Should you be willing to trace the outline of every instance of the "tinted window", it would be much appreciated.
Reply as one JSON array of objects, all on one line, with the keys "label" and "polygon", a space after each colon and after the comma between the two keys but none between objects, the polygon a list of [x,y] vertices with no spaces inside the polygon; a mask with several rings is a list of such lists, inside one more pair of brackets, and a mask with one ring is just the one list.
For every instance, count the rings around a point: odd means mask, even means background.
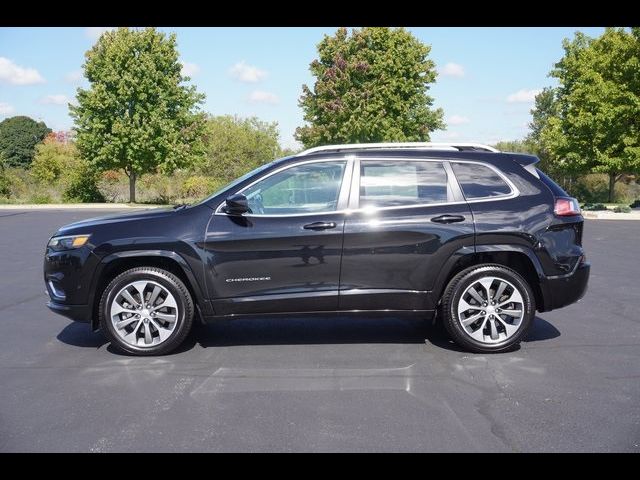
[{"label": "tinted window", "polygon": [[447,201],[447,177],[446,172],[441,162],[399,161],[362,161],[360,176],[360,207],[373,206],[384,207],[417,204],[440,203]]},{"label": "tinted window", "polygon": [[466,199],[472,199],[511,194],[511,189],[499,175],[493,170],[488,167],[479,164],[471,163],[459,163],[453,162],[452,166],[459,184],[464,194]]},{"label": "tinted window", "polygon": [[289,214],[319,212],[327,212],[336,210],[346,161],[326,162],[305,164],[292,167],[267,177],[241,192],[248,198],[249,206],[254,214]]}]

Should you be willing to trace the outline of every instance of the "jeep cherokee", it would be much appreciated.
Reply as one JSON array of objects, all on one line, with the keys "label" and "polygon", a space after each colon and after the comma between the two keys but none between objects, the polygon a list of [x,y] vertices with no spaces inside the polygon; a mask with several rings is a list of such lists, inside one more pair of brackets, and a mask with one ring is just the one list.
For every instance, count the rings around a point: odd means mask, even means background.
[{"label": "jeep cherokee", "polygon": [[583,219],[577,202],[535,166],[536,156],[503,152],[478,144],[399,143],[342,145],[318,147],[266,164],[238,179],[197,204],[122,214],[81,221],[60,228],[48,242],[43,266],[49,309],[103,331],[115,347],[138,356],[170,353],[185,339],[195,318],[202,322],[226,317],[341,312],[415,314],[442,322],[455,343],[472,352],[496,352],[510,349],[524,338],[537,312],[546,312],[578,301],[586,291],[590,268],[582,248]]}]

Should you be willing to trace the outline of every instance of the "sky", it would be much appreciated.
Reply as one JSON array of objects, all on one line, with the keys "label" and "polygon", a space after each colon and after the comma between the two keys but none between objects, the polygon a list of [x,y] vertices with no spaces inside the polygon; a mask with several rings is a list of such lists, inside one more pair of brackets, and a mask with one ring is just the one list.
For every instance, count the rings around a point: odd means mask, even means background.
[{"label": "sky", "polygon": [[[578,30],[592,36],[599,36],[605,28],[561,27],[432,27],[408,29],[421,41],[431,46],[430,58],[435,62],[439,75],[429,91],[434,100],[434,106],[443,108],[447,130],[433,132],[431,140],[441,142],[478,142],[487,144],[522,138],[526,133],[535,94],[544,87],[557,84],[547,74],[562,55],[562,39],[571,37]],[[296,127],[303,124],[303,113],[298,104],[302,84],[314,85],[308,64],[317,56],[316,46],[325,34],[333,34],[337,27],[228,27],[224,28],[162,27],[162,31],[176,33],[183,71],[206,97],[203,109],[213,115],[234,114],[244,117],[255,116],[263,120],[278,122],[283,147],[300,148],[293,136]],[[68,113],[68,102],[73,101],[78,87],[86,87],[87,83],[82,74],[84,54],[107,27],[21,28],[0,28],[0,119],[17,115],[25,115],[44,121],[53,130],[69,130],[73,125]]]}]

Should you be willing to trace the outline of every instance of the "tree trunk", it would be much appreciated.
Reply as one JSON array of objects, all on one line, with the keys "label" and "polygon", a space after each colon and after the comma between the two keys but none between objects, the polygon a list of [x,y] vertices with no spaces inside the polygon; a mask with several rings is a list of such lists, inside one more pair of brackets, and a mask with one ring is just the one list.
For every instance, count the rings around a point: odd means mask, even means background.
[{"label": "tree trunk", "polygon": [[131,203],[135,203],[136,201],[135,192],[136,174],[132,172],[129,176],[129,197],[130,195],[129,202]]},{"label": "tree trunk", "polygon": [[613,203],[614,199],[614,190],[616,179],[616,173],[609,173],[609,186],[608,199],[609,203]]}]

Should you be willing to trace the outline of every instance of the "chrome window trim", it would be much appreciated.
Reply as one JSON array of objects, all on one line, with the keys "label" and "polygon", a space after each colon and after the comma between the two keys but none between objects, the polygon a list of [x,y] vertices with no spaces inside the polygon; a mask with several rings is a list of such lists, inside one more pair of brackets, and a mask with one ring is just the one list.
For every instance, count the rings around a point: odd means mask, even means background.
[{"label": "chrome window trim", "polygon": [[[441,158],[417,157],[381,157],[361,156],[351,154],[341,157],[328,157],[311,160],[305,160],[286,165],[263,176],[235,193],[239,193],[268,177],[292,167],[304,164],[337,161],[347,161],[338,202],[339,208],[333,211],[329,211],[289,214],[268,214],[264,215],[244,214],[243,217],[277,218],[286,217],[313,216],[331,214],[348,214],[363,212],[372,212],[436,206],[457,205],[479,203],[512,199],[518,197],[520,193],[516,186],[497,168],[483,161],[467,160],[445,157]],[[458,201],[403,205],[382,207],[364,208],[359,208],[360,166],[360,160],[401,161],[420,161],[439,162],[443,164],[447,173],[448,183],[453,182],[452,186],[455,194],[457,186],[460,196]],[[511,189],[511,193],[496,196],[484,197],[467,200],[462,191],[451,165],[452,162],[476,164],[487,167],[494,171]],[[226,201],[222,201],[216,209],[214,215],[229,216],[220,210]],[[340,203],[346,198],[346,203]]]},{"label": "chrome window trim", "polygon": [[[375,212],[379,211],[436,206],[456,205],[494,201],[507,200],[518,197],[520,193],[516,186],[501,172],[495,167],[482,161],[468,160],[461,160],[453,158],[439,158],[389,157],[378,157],[360,156],[356,159],[357,163],[354,168],[354,176],[349,208],[346,213],[353,213],[367,211]],[[365,208],[359,208],[360,166],[360,162],[366,160],[414,161],[422,161],[439,162],[444,164],[449,164],[453,178],[449,179],[449,172],[446,165],[444,170],[447,170],[448,181],[453,180],[460,190],[460,200],[444,202],[403,205],[396,206]],[[511,193],[502,195],[478,198],[470,200],[466,200],[456,177],[450,162],[469,163],[485,166],[493,170],[511,188]]]},{"label": "chrome window trim", "polygon": [[[346,162],[343,174],[343,177],[338,198],[338,206],[337,210],[299,213],[275,214],[259,214],[247,213],[241,216],[246,217],[272,218],[289,217],[312,216],[332,214],[346,213],[348,209],[346,207],[348,200],[353,172],[353,165],[355,160],[353,155],[347,155],[343,157],[328,157],[310,160],[305,160],[285,165],[260,177],[253,182],[234,193],[235,194],[242,192],[263,180],[271,176],[291,168],[306,164],[334,162]],[[226,201],[222,201],[215,209],[214,215],[230,216],[221,210]]]}]

